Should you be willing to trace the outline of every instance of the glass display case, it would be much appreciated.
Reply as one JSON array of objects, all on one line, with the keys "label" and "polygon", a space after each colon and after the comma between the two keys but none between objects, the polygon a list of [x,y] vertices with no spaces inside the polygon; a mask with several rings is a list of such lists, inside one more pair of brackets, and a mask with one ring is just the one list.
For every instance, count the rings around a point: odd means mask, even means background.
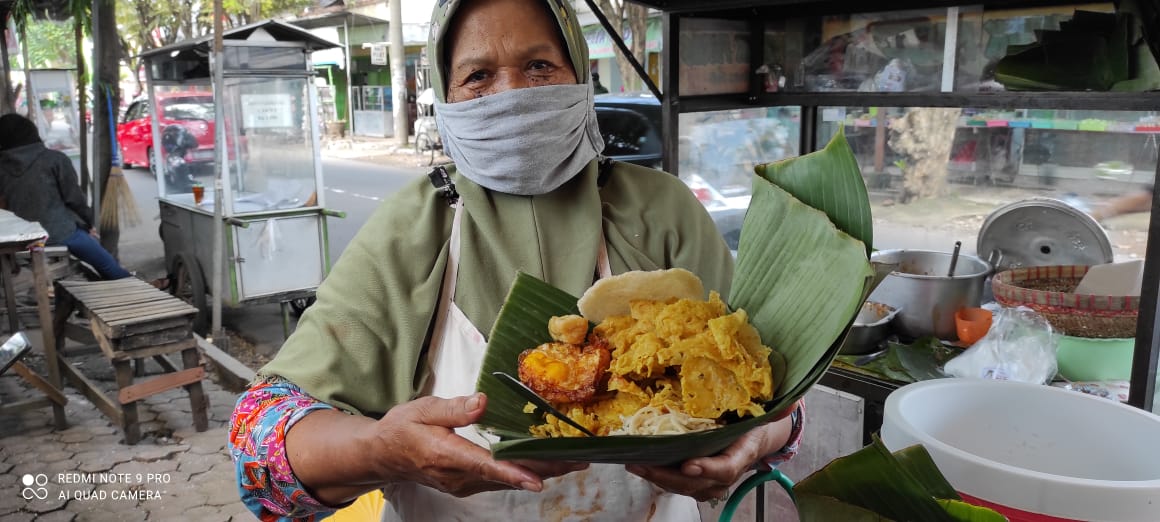
[{"label": "glass display case", "polygon": [[[131,105],[121,125],[127,162],[148,162],[157,173],[162,221],[160,229],[175,290],[205,312],[207,294],[229,305],[259,302],[286,302],[311,296],[330,268],[326,217],[342,214],[326,210],[319,151],[320,113],[308,55],[313,50],[336,46],[301,29],[274,21],[267,21],[225,31],[221,78],[215,85],[212,62],[207,59],[210,38],[195,39],[146,53],[150,96],[148,103]],[[224,228],[223,288],[209,288],[215,257],[212,241],[216,227]],[[222,200],[220,209],[214,192],[219,185]]]},{"label": "glass display case", "polygon": [[[1160,288],[1160,234],[1149,208],[1157,170],[1160,127],[1160,71],[1154,55],[1160,48],[1142,24],[1159,16],[1148,3],[1054,2],[979,4],[944,2],[786,2],[661,0],[640,2],[664,11],[666,52],[661,90],[665,140],[664,167],[701,192],[744,203],[753,165],[816,150],[839,130],[849,139],[870,193],[876,249],[925,249],[948,253],[959,240],[964,253],[973,255],[987,217],[1010,203],[1045,199],[1061,202],[1106,235],[1111,261],[1146,260],[1131,375],[1120,383],[1132,389],[1131,404],[1160,410],[1156,382],[1158,348],[1154,320]],[[824,382],[867,398],[867,434],[877,428],[882,400],[896,385],[833,369]]]}]

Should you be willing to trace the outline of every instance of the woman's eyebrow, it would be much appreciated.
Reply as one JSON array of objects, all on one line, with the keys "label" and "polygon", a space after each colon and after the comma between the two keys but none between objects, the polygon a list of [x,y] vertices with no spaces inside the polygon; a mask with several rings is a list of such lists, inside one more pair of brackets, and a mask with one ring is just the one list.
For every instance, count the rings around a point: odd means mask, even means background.
[{"label": "woman's eyebrow", "polygon": [[[470,70],[485,69],[494,65],[494,59],[482,54],[477,55],[468,55],[454,62],[452,70],[458,72],[465,69]],[[536,56],[540,56],[559,52],[558,46],[550,43],[540,43],[527,47],[519,53],[526,59]]]}]

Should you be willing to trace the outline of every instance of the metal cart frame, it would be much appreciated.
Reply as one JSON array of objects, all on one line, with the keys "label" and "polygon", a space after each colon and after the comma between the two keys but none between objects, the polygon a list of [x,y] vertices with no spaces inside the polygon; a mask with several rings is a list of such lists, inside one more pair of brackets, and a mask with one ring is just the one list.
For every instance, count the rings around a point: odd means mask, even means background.
[{"label": "metal cart frame", "polygon": [[[338,46],[300,28],[269,19],[223,32],[224,56],[220,64],[212,63],[210,36],[184,41],[145,53],[152,136],[151,164],[156,166],[161,217],[160,234],[164,244],[166,266],[172,282],[170,290],[201,310],[194,328],[203,332],[208,326],[211,299],[230,306],[281,302],[285,330],[289,330],[289,304],[310,299],[331,268],[327,217],[344,217],[343,213],[326,209],[319,140],[322,130],[313,68],[309,56],[315,50]],[[215,116],[174,123],[174,115],[161,116],[170,106],[159,106],[159,98],[190,96],[190,92],[212,96]],[[192,163],[210,156],[205,145],[189,143],[177,159],[171,137],[162,135],[176,127],[214,133],[211,165]],[[223,249],[221,288],[213,288],[215,227],[222,227]],[[297,194],[270,189],[290,174],[297,177],[282,185],[296,187]],[[215,222],[214,188],[222,194],[221,222]],[[206,178],[201,197],[194,197],[194,183]],[[205,174],[205,166],[213,166],[213,174]],[[303,165],[308,151],[310,166]]]}]

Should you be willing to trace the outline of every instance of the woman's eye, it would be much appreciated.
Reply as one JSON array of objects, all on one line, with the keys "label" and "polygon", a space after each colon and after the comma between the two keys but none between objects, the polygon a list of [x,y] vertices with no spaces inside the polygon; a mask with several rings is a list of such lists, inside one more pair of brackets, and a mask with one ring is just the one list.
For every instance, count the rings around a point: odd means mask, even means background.
[{"label": "woman's eye", "polygon": [[529,64],[529,69],[536,71],[546,71],[550,70],[552,66],[548,61],[537,60],[533,61]]},{"label": "woman's eye", "polygon": [[487,74],[483,71],[477,71],[472,73],[465,78],[465,83],[473,83],[482,81],[487,78]]}]

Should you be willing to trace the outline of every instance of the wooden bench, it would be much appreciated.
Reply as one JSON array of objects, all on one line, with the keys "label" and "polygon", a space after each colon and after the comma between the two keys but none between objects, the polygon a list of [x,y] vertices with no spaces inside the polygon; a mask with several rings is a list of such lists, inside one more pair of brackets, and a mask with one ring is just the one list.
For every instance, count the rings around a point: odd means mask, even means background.
[{"label": "wooden bench", "polygon": [[[112,281],[56,281],[55,286],[56,307],[54,324],[58,351],[62,350],[65,337],[76,338],[68,328],[68,320],[75,310],[88,319],[91,332],[104,355],[112,362],[119,391],[115,401],[109,398],[69,364],[60,364],[72,383],[112,420],[122,426],[127,444],[134,444],[141,439],[137,403],[146,397],[183,386],[189,394],[195,430],[202,431],[208,429],[207,402],[201,383],[205,375],[192,327],[197,308],[134,277]],[[154,359],[167,373],[135,383],[135,377],[144,376],[144,362],[150,358]],[[180,352],[184,368],[179,370],[165,355]]]}]

